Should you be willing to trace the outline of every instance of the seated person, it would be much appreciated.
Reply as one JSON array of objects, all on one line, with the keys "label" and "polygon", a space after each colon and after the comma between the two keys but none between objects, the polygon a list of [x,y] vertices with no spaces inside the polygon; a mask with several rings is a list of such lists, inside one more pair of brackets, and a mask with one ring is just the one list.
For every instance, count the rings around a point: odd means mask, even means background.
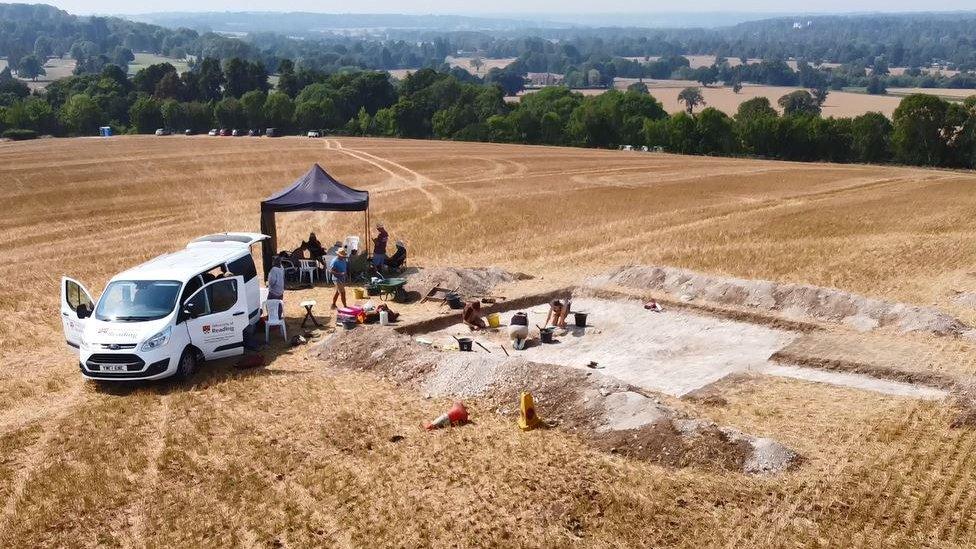
[{"label": "seated person", "polygon": [[395,246],[396,250],[392,256],[386,258],[385,263],[388,270],[393,271],[399,270],[403,265],[406,259],[407,251],[404,243],[400,241],[396,241]]},{"label": "seated person", "polygon": [[528,320],[526,312],[517,312],[511,319],[508,331],[510,339],[512,339],[513,347],[518,350],[524,350],[529,335]]},{"label": "seated person", "polygon": [[472,330],[476,330],[483,329],[487,327],[485,320],[481,317],[480,310],[480,302],[476,300],[466,303],[462,311],[462,322]]},{"label": "seated person", "polygon": [[550,308],[544,326],[553,326],[561,328],[566,328],[566,320],[571,308],[571,301],[567,300],[557,300],[552,301],[550,304]]},{"label": "seated person", "polygon": [[325,250],[313,231],[309,236],[306,246],[311,259],[319,260],[325,253]]}]

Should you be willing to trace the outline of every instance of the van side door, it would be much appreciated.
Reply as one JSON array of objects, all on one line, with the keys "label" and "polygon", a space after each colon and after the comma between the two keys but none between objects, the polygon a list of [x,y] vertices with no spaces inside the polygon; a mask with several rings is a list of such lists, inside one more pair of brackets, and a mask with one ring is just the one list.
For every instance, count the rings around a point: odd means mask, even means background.
[{"label": "van side door", "polygon": [[243,354],[244,349],[243,336],[248,324],[248,312],[243,277],[236,276],[217,279],[204,285],[189,297],[183,304],[180,312],[181,318],[185,320],[191,342],[203,353],[205,359],[214,359]]},{"label": "van side door", "polygon": [[244,290],[246,294],[246,300],[248,311],[249,323],[254,324],[259,320],[262,306],[260,280],[257,274],[256,267],[252,255],[248,253],[226,264],[225,269],[234,276],[241,276],[244,280]]},{"label": "van side door", "polygon": [[66,344],[77,353],[79,353],[86,323],[94,308],[94,304],[91,295],[83,285],[75,280],[67,277],[61,277],[60,302],[61,318]]}]

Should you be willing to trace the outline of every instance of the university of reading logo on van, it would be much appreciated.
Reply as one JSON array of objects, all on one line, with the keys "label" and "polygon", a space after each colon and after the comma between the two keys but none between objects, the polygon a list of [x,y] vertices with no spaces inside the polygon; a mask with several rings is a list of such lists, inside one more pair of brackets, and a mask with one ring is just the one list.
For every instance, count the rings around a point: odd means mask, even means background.
[{"label": "university of reading logo on van", "polygon": [[133,339],[136,338],[136,332],[129,330],[103,326],[96,329],[96,334],[101,335],[105,335],[129,339]]},{"label": "university of reading logo on van", "polygon": [[202,330],[205,335],[219,334],[228,332],[232,332],[234,329],[233,323],[229,324],[224,324],[215,326],[209,325],[203,325]]}]

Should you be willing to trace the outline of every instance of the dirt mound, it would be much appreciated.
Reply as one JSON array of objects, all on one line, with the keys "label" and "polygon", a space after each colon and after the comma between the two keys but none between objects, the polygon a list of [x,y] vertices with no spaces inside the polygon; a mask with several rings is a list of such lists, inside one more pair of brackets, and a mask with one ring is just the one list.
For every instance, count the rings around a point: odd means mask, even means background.
[{"label": "dirt mound", "polygon": [[700,300],[711,303],[752,308],[758,310],[776,312],[791,319],[824,321],[842,323],[862,331],[869,331],[879,327],[893,326],[904,332],[924,332],[939,335],[960,335],[969,328],[959,320],[936,309],[874,299],[836,289],[799,284],[721,277],[688,270],[661,266],[628,266],[616,270],[606,276],[588,280],[589,285],[613,285],[668,293],[683,301]]},{"label": "dirt mound", "polygon": [[688,466],[759,473],[779,472],[792,466],[799,458],[793,451],[771,440],[754,437],[734,429],[687,417],[628,385],[602,375],[569,367],[531,362],[519,357],[442,351],[414,343],[410,338],[385,329],[361,329],[348,332],[337,332],[318,344],[311,354],[335,367],[373,373],[397,383],[413,387],[432,397],[476,397],[490,403],[500,414],[516,417],[519,392],[532,391],[541,417],[559,428],[580,435],[601,449],[671,466]]},{"label": "dirt mound", "polygon": [[422,269],[419,273],[409,276],[406,288],[409,291],[425,292],[434,285],[451,289],[458,288],[461,295],[466,296],[488,294],[498,285],[523,279],[528,277],[521,273],[512,273],[496,267],[474,268],[438,267],[438,268]]}]

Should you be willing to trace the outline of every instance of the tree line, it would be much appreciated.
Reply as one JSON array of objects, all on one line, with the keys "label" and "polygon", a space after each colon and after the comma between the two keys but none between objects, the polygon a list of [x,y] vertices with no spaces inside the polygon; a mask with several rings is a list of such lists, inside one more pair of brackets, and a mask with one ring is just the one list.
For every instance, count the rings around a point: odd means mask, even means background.
[{"label": "tree line", "polygon": [[21,138],[42,135],[93,135],[101,125],[112,125],[118,133],[149,133],[163,127],[201,132],[216,127],[241,129],[275,127],[289,133],[313,129],[345,134],[613,148],[623,145],[652,147],[685,154],[756,156],[789,160],[874,163],[895,162],[917,165],[976,168],[976,96],[958,104],[921,93],[904,98],[891,119],[875,112],[852,118],[822,118],[819,111],[826,94],[799,89],[778,100],[782,115],[763,97],[745,101],[732,116],[705,105],[699,89],[689,88],[680,94],[687,111],[670,116],[641,83],[626,91],[613,90],[589,97],[564,87],[548,87],[509,104],[501,81],[486,81],[432,69],[419,70],[396,83],[385,72],[365,71],[322,72],[298,68],[289,60],[279,63],[277,86],[271,87],[262,63],[235,58],[224,62],[209,57],[181,76],[169,63],[148,66],[129,79],[119,66],[108,65],[98,74],[75,75],[53,83],[42,93],[34,94],[7,71],[0,73],[0,130],[8,137]]},{"label": "tree line", "polygon": [[[888,86],[921,87],[976,87],[972,75],[943,78],[922,74],[921,69],[932,65],[965,71],[976,69],[976,44],[970,31],[976,23],[976,13],[839,16],[770,19],[714,29],[581,28],[547,28],[475,31],[444,31],[389,29],[378,35],[352,36],[330,33],[312,33],[299,39],[272,32],[251,33],[238,38],[181,28],[168,28],[111,17],[79,17],[46,5],[0,4],[0,53],[23,78],[33,78],[45,59],[69,55],[77,61],[76,74],[97,74],[109,63],[125,69],[135,52],[151,52],[178,59],[243,59],[274,67],[287,58],[299,67],[328,72],[351,68],[380,70],[429,67],[443,69],[444,58],[461,50],[490,58],[518,57],[520,72],[550,72],[564,75],[571,88],[607,85],[615,77],[679,78],[703,77],[726,82],[751,82],[774,85],[808,85],[799,81],[810,77],[825,78],[829,87],[867,86],[873,76]],[[763,59],[769,63],[763,66],[714,67],[716,74],[700,71],[693,75],[676,57],[687,54],[710,54],[723,59]],[[805,76],[801,65],[819,66],[825,61],[844,65],[821,76],[809,71]],[[783,70],[783,59],[800,59],[801,71]],[[906,75],[887,75],[887,67],[909,67]],[[625,58],[663,57],[658,61],[644,63]]]}]

